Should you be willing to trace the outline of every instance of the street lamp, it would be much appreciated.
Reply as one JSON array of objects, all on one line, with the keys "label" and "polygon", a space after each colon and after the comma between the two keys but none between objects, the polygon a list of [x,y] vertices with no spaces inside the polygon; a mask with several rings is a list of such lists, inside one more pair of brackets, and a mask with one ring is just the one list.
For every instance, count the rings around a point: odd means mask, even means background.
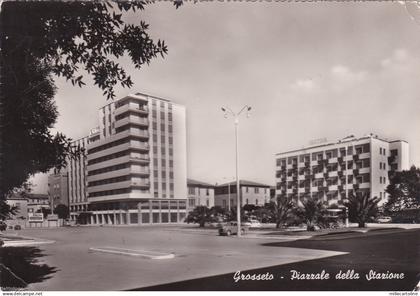
[{"label": "street lamp", "polygon": [[237,195],[237,225],[238,227],[237,234],[239,238],[241,235],[241,201],[240,194],[239,171],[239,155],[238,138],[238,134],[239,118],[242,113],[242,112],[246,111],[247,113],[247,117],[251,116],[250,115],[251,107],[247,105],[246,105],[237,113],[233,112],[230,108],[226,107],[222,107],[221,109],[224,113],[224,117],[227,118],[230,114],[234,119],[235,130],[236,150],[236,183],[237,191],[236,189]]},{"label": "street lamp", "polygon": [[223,177],[224,180],[227,180],[228,186],[228,211],[230,214],[231,208],[231,199],[230,201],[231,197],[230,194],[231,188],[230,190],[231,182],[230,180],[234,178],[233,177],[229,178]]},{"label": "street lamp", "polygon": [[343,200],[343,204],[345,208],[345,227],[348,228],[349,226],[349,216],[348,207],[349,199],[346,198]]}]

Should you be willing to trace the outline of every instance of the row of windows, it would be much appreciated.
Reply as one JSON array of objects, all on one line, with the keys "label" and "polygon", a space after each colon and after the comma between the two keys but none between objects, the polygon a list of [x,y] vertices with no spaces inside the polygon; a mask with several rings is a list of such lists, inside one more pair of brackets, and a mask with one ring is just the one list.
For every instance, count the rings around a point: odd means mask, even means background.
[{"label": "row of windows", "polygon": [[122,169],[129,168],[131,164],[129,163],[125,163],[116,165],[112,166],[106,167],[100,169],[94,170],[88,172],[88,176],[90,176],[104,173],[112,171],[120,170]]},{"label": "row of windows", "polygon": [[[277,177],[284,176],[282,177],[288,176],[297,175],[298,173],[296,170],[287,170],[287,172],[284,170],[280,170],[276,173]],[[362,160],[357,162],[355,168],[357,169],[368,168],[370,167],[370,160],[368,159],[364,159]],[[330,164],[326,166],[326,172],[329,172],[338,171],[338,164]],[[312,166],[312,172],[313,174],[322,173],[324,172],[324,167],[322,166]],[[300,170],[298,175],[310,175],[311,172],[309,168],[305,168],[307,169]],[[349,170],[353,169],[353,161],[348,161],[347,164],[347,169]],[[345,164],[340,166],[342,168],[340,169],[345,169]]]},{"label": "row of windows", "polygon": [[[312,181],[312,187],[317,187],[324,186],[324,180],[326,181],[327,186],[336,185],[338,184],[338,180],[340,180],[343,185],[345,184],[345,175],[341,178],[335,177],[327,179],[314,179],[316,180]],[[356,176],[351,175],[347,176],[347,182],[349,183],[353,183],[354,178],[359,183],[369,183],[370,181],[370,173],[365,173],[367,174],[363,174]],[[277,183],[277,189],[286,188],[286,183],[288,189],[296,188],[298,184],[297,182],[285,182],[283,183]],[[309,181],[304,181],[299,183],[299,186],[301,188],[305,187],[309,187],[310,183]]]},{"label": "row of windows", "polygon": [[147,120],[147,115],[142,114],[134,112],[135,111],[128,111],[126,112],[125,112],[116,116],[115,115],[115,120],[120,120],[128,117],[133,116]]},{"label": "row of windows", "polygon": [[89,186],[95,186],[108,184],[126,181],[130,181],[142,183],[147,183],[149,179],[147,178],[142,178],[141,175],[133,174],[130,175],[122,176],[105,179],[96,181],[89,182],[88,185]]},{"label": "row of windows", "polygon": [[[195,207],[196,205],[196,200],[194,198],[190,198],[189,201],[189,207]],[[207,197],[205,204],[206,207],[210,207],[210,201]],[[198,204],[199,207],[202,204]]]},{"label": "row of windows", "polygon": [[116,189],[103,191],[93,192],[89,193],[89,197],[105,196],[112,195],[122,194],[129,193],[131,192],[131,188],[124,188],[120,189]]},{"label": "row of windows", "polygon": [[[170,136],[168,138],[168,142],[171,146],[173,143],[173,138],[174,137]],[[163,135],[161,135],[161,143],[163,146],[166,141],[165,140],[165,136]],[[157,135],[155,134],[153,134],[153,142],[156,143],[157,143]]]},{"label": "row of windows", "polygon": [[370,144],[366,144],[354,146],[354,150],[352,145],[346,148],[338,148],[324,151],[320,152],[316,152],[311,154],[307,154],[303,155],[284,158],[277,159],[277,166],[285,166],[287,161],[287,164],[297,164],[299,157],[299,162],[309,162],[312,155],[312,161],[324,159],[324,153],[326,159],[334,158],[339,156],[342,157],[348,155],[353,155],[353,150],[356,154],[369,153],[370,151]]},{"label": "row of windows", "polygon": [[[188,193],[191,194],[196,194],[197,191],[199,196],[201,192],[200,188],[194,187],[188,187]],[[208,188],[206,188],[205,193],[206,196],[209,196],[210,194],[210,189]]]}]

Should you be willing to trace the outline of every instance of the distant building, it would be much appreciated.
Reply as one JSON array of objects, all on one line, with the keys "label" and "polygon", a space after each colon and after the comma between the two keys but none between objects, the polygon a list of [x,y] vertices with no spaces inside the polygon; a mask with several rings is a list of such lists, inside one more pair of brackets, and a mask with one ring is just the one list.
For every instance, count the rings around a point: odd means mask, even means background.
[{"label": "distant building", "polygon": [[[249,181],[244,180],[240,180],[240,190],[242,206],[249,204],[258,206],[262,206],[266,203],[270,203],[270,185]],[[215,206],[220,206],[226,209],[230,207],[236,207],[237,203],[237,198],[236,181],[220,185],[215,188]],[[228,203],[230,198],[230,204]]]},{"label": "distant building", "polygon": [[76,219],[80,213],[87,212],[88,208],[87,189],[87,160],[86,149],[89,142],[89,137],[85,137],[78,139],[71,143],[74,149],[80,152],[78,157],[68,158],[67,165],[66,169],[68,173],[68,195],[70,215],[70,220],[76,220]]},{"label": "distant building", "polygon": [[188,211],[190,211],[197,206],[205,206],[209,208],[214,207],[215,201],[215,185],[199,181],[189,179],[187,180],[188,194]]},{"label": "distant building", "polygon": [[47,194],[26,194],[25,197],[27,200],[27,206],[28,216],[30,216],[34,213],[39,212],[41,212],[43,208],[46,209],[50,209],[50,203],[49,198]]},{"label": "distant building", "polygon": [[11,207],[16,207],[16,211],[14,215],[9,218],[14,219],[27,219],[28,217],[28,200],[18,194],[12,194],[6,198],[6,204],[7,204]]},{"label": "distant building", "polygon": [[366,193],[373,197],[380,197],[382,205],[387,199],[386,187],[389,183],[388,173],[409,169],[409,143],[400,140],[392,141],[384,140],[372,134],[359,138],[351,136],[338,141],[280,153],[276,154],[276,195],[280,197],[289,197],[299,204],[304,200],[311,198],[317,198],[323,201],[327,205],[342,205],[344,200],[354,193]]},{"label": "distant building", "polygon": [[50,200],[50,204],[53,209],[59,204],[63,204],[69,206],[68,183],[68,174],[66,170],[55,172],[48,176],[48,195]]}]

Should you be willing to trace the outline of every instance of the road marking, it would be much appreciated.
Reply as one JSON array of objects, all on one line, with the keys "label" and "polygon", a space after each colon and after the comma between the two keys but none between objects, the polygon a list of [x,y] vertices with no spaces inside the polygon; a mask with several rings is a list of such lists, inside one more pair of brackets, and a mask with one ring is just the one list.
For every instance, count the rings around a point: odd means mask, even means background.
[{"label": "road marking", "polygon": [[175,257],[175,255],[171,253],[162,253],[153,251],[128,249],[113,247],[108,247],[96,248],[92,247],[88,249],[91,251],[106,253],[107,253],[130,256],[135,256],[150,259],[171,259]]}]

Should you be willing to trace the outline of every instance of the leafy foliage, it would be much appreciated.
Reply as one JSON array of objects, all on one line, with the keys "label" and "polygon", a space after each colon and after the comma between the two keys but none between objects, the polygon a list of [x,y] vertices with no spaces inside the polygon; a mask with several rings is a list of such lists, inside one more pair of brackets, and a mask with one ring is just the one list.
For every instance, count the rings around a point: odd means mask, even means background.
[{"label": "leafy foliage", "polygon": [[188,215],[185,221],[185,222],[190,223],[195,223],[199,224],[199,227],[204,227],[206,222],[216,222],[227,214],[225,210],[218,206],[212,207],[210,210],[208,207],[204,206],[196,206]]},{"label": "leafy foliage", "polygon": [[350,194],[349,199],[348,207],[349,211],[349,217],[350,221],[354,221],[357,222],[360,228],[365,227],[365,223],[370,221],[374,221],[377,216],[379,212],[378,205],[380,199],[376,197],[370,198],[370,193],[366,191],[367,192],[359,192],[355,194]]},{"label": "leafy foliage", "polygon": [[54,212],[56,214],[57,214],[59,219],[67,219],[69,216],[70,212],[68,206],[67,206],[63,204],[59,204],[55,207]]},{"label": "leafy foliage", "polygon": [[389,194],[389,199],[385,205],[385,209],[389,211],[400,211],[406,209],[416,208],[420,207],[420,169],[413,166],[410,169],[410,170],[398,172],[394,172],[390,177],[390,183],[385,191]]},{"label": "leafy foliage", "polygon": [[[142,21],[137,24],[125,24],[122,13],[130,11],[142,11],[149,1],[118,2],[114,3],[94,1],[56,1],[22,2],[10,1],[2,3],[0,18],[1,32],[1,50],[0,54],[1,72],[1,104],[2,146],[3,156],[1,170],[2,181],[0,194],[2,198],[14,188],[19,187],[32,175],[39,172],[46,172],[54,167],[60,168],[65,165],[66,157],[74,157],[83,152],[72,146],[71,139],[60,133],[52,134],[50,130],[55,124],[58,114],[54,99],[57,90],[52,75],[64,77],[74,85],[81,87],[85,84],[81,71],[93,77],[94,84],[99,87],[107,98],[114,98],[114,88],[118,83],[124,87],[131,87],[133,83],[130,77],[115,60],[127,55],[138,70],[145,64],[149,64],[153,58],[167,55],[167,46],[162,40],[154,42],[148,33],[149,25]],[[177,1],[174,6],[179,7],[183,1]]]},{"label": "leafy foliage", "polygon": [[291,198],[289,197],[283,196],[285,197],[278,196],[276,202],[272,202],[269,204],[267,206],[270,212],[272,219],[276,224],[276,228],[278,228],[283,224],[287,222],[293,215],[295,207],[295,205]]}]

